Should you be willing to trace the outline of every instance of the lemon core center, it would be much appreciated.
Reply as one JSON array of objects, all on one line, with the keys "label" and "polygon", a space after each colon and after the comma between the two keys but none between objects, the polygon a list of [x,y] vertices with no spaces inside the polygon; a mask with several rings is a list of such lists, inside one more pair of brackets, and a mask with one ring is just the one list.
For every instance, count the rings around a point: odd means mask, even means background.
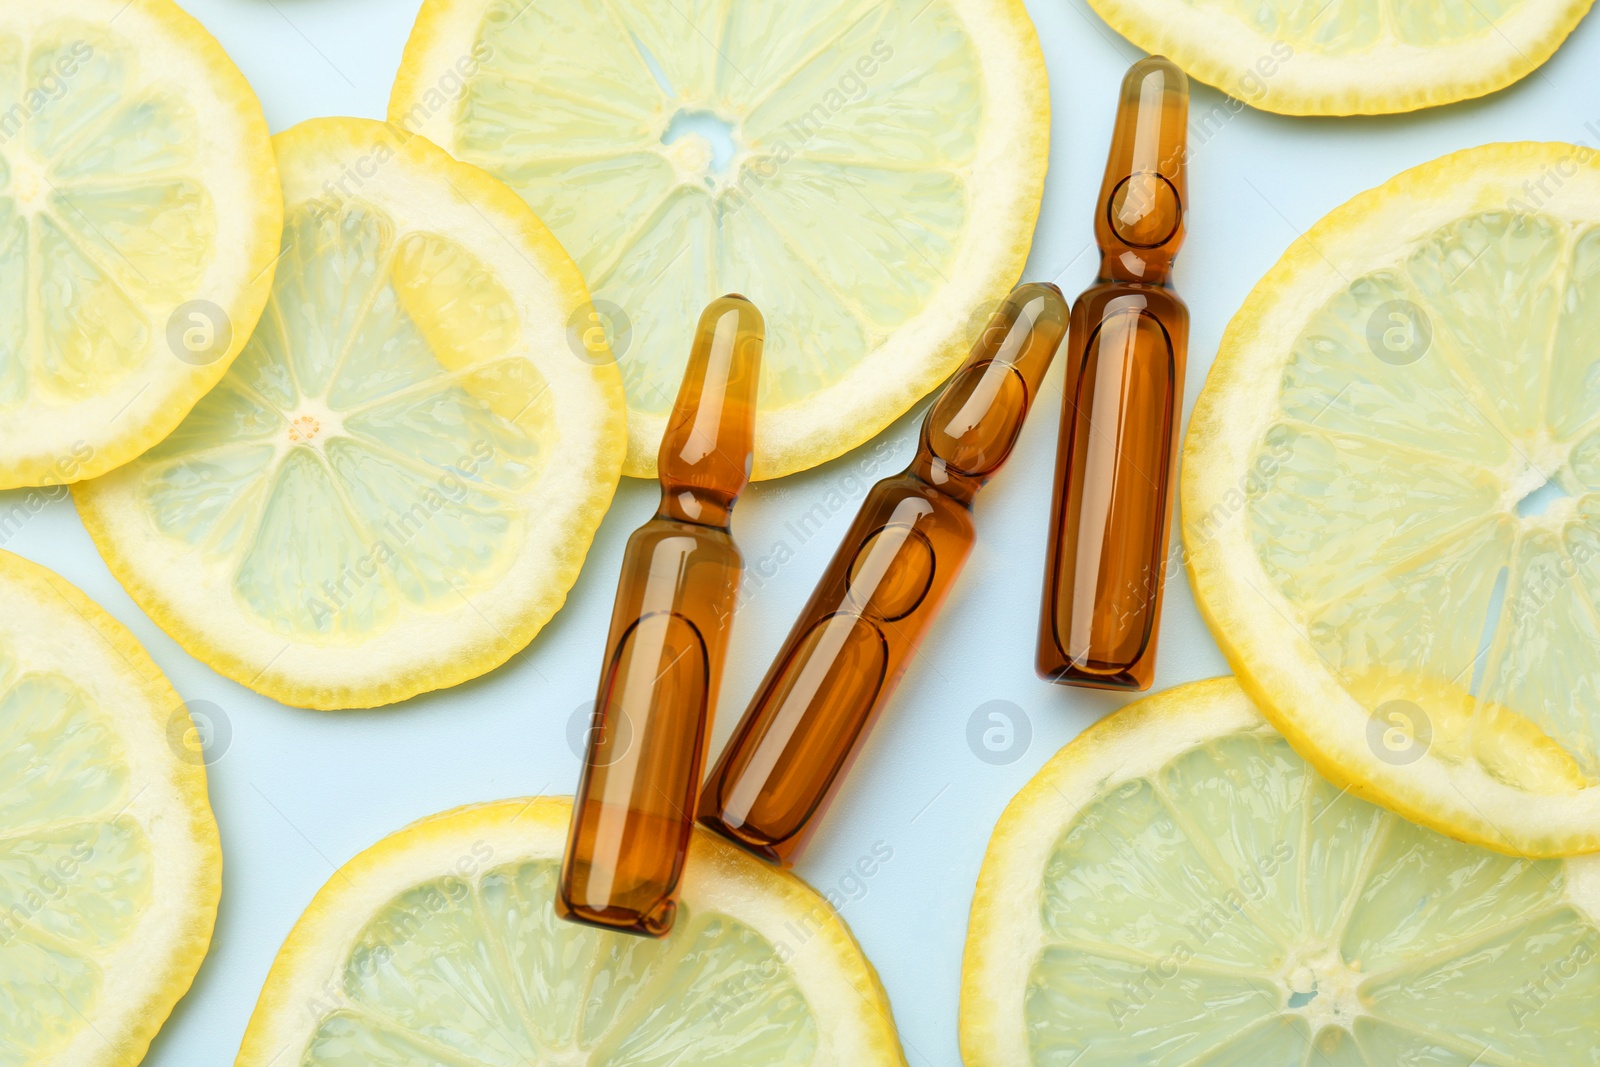
[{"label": "lemon core center", "polygon": [[11,169],[10,191],[20,210],[29,214],[37,214],[45,210],[51,187],[42,165],[29,152],[21,151],[8,158]]},{"label": "lemon core center", "polygon": [[301,405],[289,415],[286,436],[290,444],[301,445],[314,444],[320,446],[325,445],[330,438],[342,433],[342,424],[338,415],[324,405],[302,401]]},{"label": "lemon core center", "polygon": [[1552,477],[1528,492],[1517,501],[1515,508],[1517,515],[1524,519],[1546,518],[1559,520],[1565,518],[1574,508],[1573,499],[1556,478]]},{"label": "lemon core center", "polygon": [[717,190],[731,184],[737,170],[735,163],[743,151],[734,121],[712,112],[683,108],[674,114],[661,138],[666,154],[681,181]]},{"label": "lemon core center", "polygon": [[1287,991],[1286,1008],[1306,1018],[1312,1034],[1329,1025],[1351,1029],[1357,1016],[1366,1014],[1357,989],[1361,976],[1360,971],[1346,962],[1334,945],[1319,943],[1292,948],[1277,977]]}]

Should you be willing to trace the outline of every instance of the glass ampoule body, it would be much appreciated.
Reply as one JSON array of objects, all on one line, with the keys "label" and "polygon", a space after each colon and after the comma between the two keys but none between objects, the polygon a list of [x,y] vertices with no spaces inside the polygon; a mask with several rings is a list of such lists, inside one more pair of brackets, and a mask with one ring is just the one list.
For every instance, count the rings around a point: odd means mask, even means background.
[{"label": "glass ampoule body", "polygon": [[788,863],[810,835],[874,721],[895,688],[974,545],[972,499],[1009,456],[1044,373],[1067,331],[1069,306],[1054,285],[1025,284],[1008,297],[925,418],[917,454],[906,470],[874,485],[813,594],[713,770],[700,796],[700,822],[770,862]]},{"label": "glass ampoule body", "polygon": [[671,930],[701,779],[743,561],[729,530],[732,506],[748,482],[753,454],[754,417],[765,323],[756,307],[741,296],[729,295],[712,302],[701,316],[689,364],[659,452],[661,503],[656,515],[630,537],[625,553],[556,905],[562,918],[646,936],[663,936]]},{"label": "glass ampoule body", "polygon": [[1134,63],[1123,82],[1115,131],[1095,216],[1095,235],[1102,254],[1098,279],[1073,305],[1037,655],[1038,673],[1060,683],[1097,688],[1144,690],[1153,681],[1177,461],[1189,322],[1188,309],[1172,287],[1172,264],[1185,235],[1188,83],[1182,71],[1161,56]]}]

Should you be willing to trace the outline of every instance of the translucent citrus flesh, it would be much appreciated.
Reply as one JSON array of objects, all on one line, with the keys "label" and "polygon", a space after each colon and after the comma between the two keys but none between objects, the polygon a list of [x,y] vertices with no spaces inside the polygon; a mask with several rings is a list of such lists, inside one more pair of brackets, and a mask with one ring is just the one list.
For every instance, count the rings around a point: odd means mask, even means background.
[{"label": "translucent citrus flesh", "polygon": [[[1473,1056],[1488,1045],[1501,1055],[1479,1062],[1562,1061],[1587,1047],[1586,1024],[1600,991],[1600,978],[1580,978],[1544,1004],[1537,1029],[1519,1026],[1517,989],[1593,941],[1596,924],[1564,900],[1560,862],[1519,860],[1448,840],[1335,789],[1308,769],[1280,737],[1257,734],[1220,738],[1089,807],[1061,840],[1046,872],[1042,905],[1053,940],[1030,972],[1030,1024],[1098,1040],[1088,1062],[1127,1063],[1154,1037],[1180,1063],[1184,1053],[1231,1045],[1227,1054],[1240,1063],[1299,1062],[1311,1055],[1309,1038],[1326,1030],[1316,1050],[1352,1063],[1389,1064],[1445,1048]],[[1119,997],[1181,942],[1194,950],[1193,962],[1177,965],[1177,978],[1141,996]],[[1127,1021],[1105,1033],[1105,1009]],[[1133,892],[1119,874],[1141,878]]]},{"label": "translucent citrus flesh", "polygon": [[[107,389],[142,362],[144,341],[165,324],[151,321],[148,305],[181,302],[201,278],[215,238],[215,212],[208,192],[189,179],[201,141],[192,111],[170,88],[129,85],[140,63],[129,44],[104,28],[75,19],[57,23],[25,45],[0,29],[0,115],[25,115],[29,95],[41,104],[0,149],[0,280],[7,309],[4,374],[0,379],[0,404],[15,404],[37,396],[69,402]],[[61,84],[60,67],[81,65],[72,82],[53,95],[40,83]]]},{"label": "translucent citrus flesh", "polygon": [[0,796],[0,909],[10,918],[0,945],[0,996],[8,1023],[0,1064],[30,1064],[60,1050],[83,1025],[73,1010],[92,1010],[103,992],[104,976],[94,959],[98,952],[123,940],[148,903],[154,878],[150,845],[138,823],[121,815],[131,797],[124,752],[107,717],[71,680],[51,671],[23,674],[0,651],[0,679],[6,679],[0,698],[0,729],[9,785]]},{"label": "translucent citrus flesh", "polygon": [[1231,329],[1191,425],[1184,474],[1185,541],[1201,604],[1240,675],[1291,740],[1329,776],[1450,835],[1529,855],[1561,855],[1596,848],[1594,809],[1600,764],[1600,379],[1592,343],[1600,315],[1600,171],[1571,163],[1567,193],[1547,199],[1521,184],[1579,148],[1491,145],[1419,167],[1342,208],[1260,284]]},{"label": "translucent citrus flesh", "polygon": [[[1091,0],[1091,5],[1114,27],[1145,49],[1170,55],[1193,75],[1258,108],[1292,114],[1396,113],[1480,96],[1512,84],[1548,60],[1589,9],[1594,0],[1440,0],[1430,3],[1382,0]],[[1198,128],[1208,131],[1221,110],[1200,117]]]},{"label": "translucent citrus flesh", "polygon": [[[551,24],[573,18],[545,7],[511,22],[509,0],[487,14],[484,42],[496,51],[463,103],[458,145],[466,159],[506,179],[572,250],[596,297],[622,305],[642,338],[689,338],[705,300],[744,285],[804,296],[769,311],[778,321],[803,308],[807,318],[773,329],[763,356],[762,405],[782,408],[826,386],[917,311],[956,252],[950,241],[965,225],[965,177],[982,111],[972,45],[954,18],[937,3],[908,39],[909,6],[861,3],[832,12],[792,9],[784,15],[733,6],[720,47],[703,39],[690,22],[652,3],[619,4],[623,29],[598,17],[579,41],[554,35]],[[917,169],[908,190],[902,170],[885,170],[882,132],[852,124],[805,139],[781,184],[759,183],[742,172],[778,166],[776,145],[838,76],[837,60],[803,64],[810,49],[794,48],[789,71],[763,42],[792,40],[797,32],[814,46],[832,37],[838,54],[871,56],[873,41],[892,40],[947,73],[936,87],[946,112],[917,111],[899,136],[913,155],[896,162]],[[737,117],[744,153],[733,172],[717,175],[706,138],[692,132],[669,146],[656,126],[682,99]],[[669,411],[682,373],[666,345],[643,344],[623,358],[630,408],[659,415]],[[561,123],[563,153],[551,159],[537,131]],[[595,94],[574,91],[572,65],[614,75],[589,78]],[[651,77],[629,32],[663,67],[664,84]],[[756,73],[740,73],[732,56],[755,58]],[[733,201],[741,176],[748,182],[749,200]],[[911,234],[922,254],[908,257],[901,248]],[[839,202],[855,183],[866,199]],[[684,183],[680,172],[692,167],[705,172]],[[851,216],[840,243],[839,211]],[[760,264],[763,279],[751,279],[747,264]],[[931,73],[920,93],[936,91]]]},{"label": "translucent citrus flesh", "polygon": [[1265,35],[1303,50],[1334,56],[1358,53],[1388,39],[1420,47],[1441,46],[1494,35],[1494,23],[1535,0],[1447,0],[1421,5],[1398,0],[1333,0],[1332,4],[1306,3],[1290,0],[1262,3],[1198,2],[1196,6],[1225,11]]},{"label": "translucent citrus flesh", "polygon": [[[291,636],[361,641],[391,626],[404,610],[426,609],[493,586],[520,547],[525,504],[519,497],[541,476],[541,441],[552,433],[545,383],[531,362],[509,351],[518,323],[512,300],[466,249],[438,234],[400,234],[378,208],[356,204],[325,220],[305,206],[291,215],[273,295],[262,324],[235,367],[174,435],[148,456],[140,472],[144,499],[155,526],[217,560],[230,574],[232,591],[264,626]],[[481,336],[461,338],[472,354],[465,363],[431,348],[407,301],[457,300],[481,314]],[[449,295],[425,290],[447,286],[441,275],[457,284]],[[373,581],[351,581],[371,569]]]},{"label": "translucent citrus flesh", "polygon": [[[558,921],[553,910],[568,803],[536,799],[490,805],[430,819],[382,843],[327,886],[286,943],[245,1039],[240,1067],[276,1060],[308,1067],[393,1067],[425,1061],[487,1067],[533,1064],[635,1067],[672,1063],[721,1064],[901,1063],[877,982],[827,905],[794,880],[708,839],[696,843],[695,866],[671,935],[659,941]],[[723,903],[731,891],[745,898],[730,911]],[[823,982],[815,978],[818,954],[826,958]],[[305,1012],[305,983],[319,983]]]},{"label": "translucent citrus flesh", "polygon": [[[247,334],[264,297],[277,230],[276,177],[258,104],[213,40],[175,7],[155,3],[119,21],[109,5],[75,0],[48,17],[35,10],[0,15],[0,411],[14,432],[0,437],[0,486],[78,481],[119,464],[159,440],[219,375],[240,346],[224,344],[192,366],[170,351],[167,332],[173,312],[191,301],[208,302],[207,323]],[[243,170],[249,176],[219,190]]]},{"label": "translucent citrus flesh", "polygon": [[[0,583],[13,617],[0,627],[0,1011],[7,1022],[0,1044],[0,1066],[13,1067],[45,1063],[101,1064],[135,1062],[197,970],[213,926],[221,867],[199,754],[189,748],[182,704],[129,634],[77,591],[41,568],[0,552]],[[49,644],[75,648],[73,664],[45,650]]]},{"label": "translucent citrus flesh", "polygon": [[[1081,738],[1046,768],[1001,821],[986,866],[1037,879],[1037,884],[981,885],[971,933],[981,952],[1012,942],[1014,919],[984,910],[1001,898],[1034,902],[1029,935],[1036,935],[1014,998],[992,1001],[993,985],[973,973],[971,942],[964,1025],[994,1026],[1038,1064],[1170,1064],[1499,1065],[1578,1062],[1589,1054],[1594,1006],[1600,996],[1594,861],[1528,861],[1452,841],[1332,787],[1261,721],[1232,679],[1181,687],[1121,713]],[[1161,750],[1129,773],[1093,753],[1120,730],[1119,746]],[[1004,864],[1020,834],[1032,835],[1037,866]],[[1180,746],[1162,741],[1203,714],[1219,720]],[[1029,815],[1027,808],[1072,796],[1070,815]],[[1009,1062],[1001,1054],[968,1059],[975,1064]]]},{"label": "translucent citrus flesh", "polygon": [[[1399,268],[1362,277],[1308,320],[1284,368],[1282,415],[1265,434],[1254,460],[1279,466],[1271,487],[1248,504],[1251,543],[1284,598],[1298,610],[1310,642],[1355,693],[1376,707],[1387,699],[1418,699],[1392,677],[1414,675],[1454,684],[1528,719],[1569,753],[1586,780],[1600,778],[1600,626],[1594,613],[1600,590],[1600,379],[1595,379],[1593,339],[1600,324],[1600,227],[1574,227],[1549,217],[1498,212],[1467,217],[1443,227]],[[1405,332],[1409,311],[1383,318],[1390,303],[1420,308],[1433,334],[1429,350],[1411,362],[1411,349],[1376,360],[1368,341],[1368,323]],[[1548,481],[1563,495],[1540,514],[1518,514],[1522,500]]]},{"label": "translucent citrus flesh", "polygon": [[623,447],[621,393],[615,367],[591,365],[565,349],[565,321],[587,298],[572,262],[511,191],[418,138],[363,120],[318,120],[280,136],[284,173],[293,190],[270,302],[240,359],[173,434],[139,461],[78,493],[86,524],[117,574],[157,619],[205,661],[286,702],[331,708],[385,703],[482,674],[526,644],[561,603],[613,490]]},{"label": "translucent citrus flesh", "polygon": [[[354,942],[341,987],[351,1004],[322,1019],[302,1061],[308,1067],[356,1067],[417,1062],[441,1045],[477,1065],[570,1062],[617,1067],[688,1055],[696,1062],[810,1064],[817,1046],[816,1022],[768,940],[737,921],[681,913],[673,937],[661,942],[584,928],[557,920],[552,907],[560,863],[545,861],[491,869],[476,884],[450,877],[419,884],[384,904]],[[727,992],[766,972],[758,991],[725,1004]],[[410,926],[418,914],[427,916],[420,928]]]},{"label": "translucent citrus flesh", "polygon": [[[674,399],[693,327],[704,304],[722,292],[741,291],[761,307],[769,319],[760,400],[764,414],[793,409],[845,381],[940,295],[973,306],[997,286],[986,270],[973,292],[949,293],[948,282],[967,276],[974,223],[987,218],[988,202],[1038,165],[1029,146],[1006,159],[1007,175],[988,177],[978,158],[987,125],[1040,124],[1030,140],[1047,135],[1045,114],[992,114],[1001,105],[967,19],[987,19],[998,33],[1027,33],[1016,47],[1028,61],[1033,32],[1007,4],[833,0],[823,4],[755,7],[712,0],[683,11],[637,0],[528,6],[514,0],[437,2],[424,11],[413,50],[431,23],[458,18],[473,25],[472,61],[458,102],[440,97],[433,57],[409,57],[391,108],[391,121],[445,140],[455,154],[505,180],[533,207],[577,260],[601,310],[621,308],[632,334],[623,343],[612,328],[633,421],[627,473],[651,476],[661,425]],[[785,433],[778,415],[756,460],[757,476],[770,476],[829,458],[772,454]],[[858,388],[894,395],[897,415],[913,397],[903,382],[864,382]],[[1020,240],[1033,220],[1027,212],[999,224]],[[917,362],[939,364],[942,338],[931,338]],[[847,431],[860,441],[877,426]]]}]

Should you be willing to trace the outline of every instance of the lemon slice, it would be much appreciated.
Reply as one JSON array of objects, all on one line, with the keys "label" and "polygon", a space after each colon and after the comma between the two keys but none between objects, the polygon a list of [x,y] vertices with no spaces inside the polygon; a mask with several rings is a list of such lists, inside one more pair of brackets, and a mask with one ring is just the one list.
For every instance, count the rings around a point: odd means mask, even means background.
[{"label": "lemon slice", "polygon": [[0,1065],[124,1066],[137,1063],[200,967],[210,941],[220,893],[222,859],[200,752],[183,702],[131,634],[73,586],[51,572],[18,556],[0,554],[0,763],[0,1032]]},{"label": "lemon slice", "polygon": [[270,305],[242,358],[170,438],[135,463],[75,490],[80,512],[109,566],[143,608],[194,655],[241,683],[288,703],[319,708],[372,706],[463,681],[491,670],[526,645],[563,602],[617,484],[625,444],[621,388],[615,365],[578,358],[565,344],[565,323],[589,297],[572,262],[531,211],[504,186],[426,142],[380,123],[332,118],[300,125],[275,139],[284,178],[287,225]]},{"label": "lemon slice", "polygon": [[623,370],[629,413],[628,475],[654,478],[658,447],[701,308],[720,292],[741,291],[763,309],[767,323],[753,477],[772,478],[820,464],[873,437],[955,369],[985,318],[1021,274],[1042,197],[1050,124],[1046,73],[1035,31],[1019,0],[822,0],[803,2],[661,4],[658,0],[429,0],[422,7],[390,101],[389,119],[502,178],[532,205],[576,259],[596,298],[573,328],[607,336]]},{"label": "lemon slice", "polygon": [[274,963],[243,1041],[236,1067],[409,1067],[422,1062],[477,1067],[555,1064],[589,1067],[792,1065],[904,1065],[888,1005],[875,973],[831,905],[802,883],[698,829],[693,841],[677,921],[669,938],[656,941],[558,921],[553,906],[571,809],[567,798],[532,798],[466,807],[422,820],[360,854],[328,881],[293,929]]},{"label": "lemon slice", "polygon": [[1321,778],[1265,723],[1233,678],[1184,685],[1130,706],[1090,729],[1056,755],[1010,803],[991,838],[974,899],[964,963],[960,1029],[966,1067],[1066,1066],[1356,1067],[1578,1064],[1593,1059],[1593,1023],[1600,997],[1600,858],[1533,861],[1504,856],[1444,838],[1342,791]]},{"label": "lemon slice", "polygon": [[278,178],[262,109],[249,86],[213,38],[170,0],[54,0],[0,5],[0,488],[78,482],[123,464],[164,438],[223,374],[245,343],[267,299],[282,220]]},{"label": "lemon slice", "polygon": [[1575,146],[1520,144],[1474,148],[1413,169],[1337,209],[1305,235],[1257,285],[1229,327],[1190,421],[1182,482],[1183,537],[1199,605],[1235,671],[1275,725],[1328,777],[1453,837],[1530,855],[1563,855],[1600,849],[1600,348],[1600,156]]},{"label": "lemon slice", "polygon": [[[1139,47],[1171,57],[1191,75],[1256,108],[1294,115],[1375,114],[1405,112],[1485,95],[1519,81],[1550,58],[1591,7],[1591,0],[1246,0],[1088,0],[1099,16]],[[1226,117],[1220,105],[1211,115],[1197,114],[1195,121],[1201,130]]]}]

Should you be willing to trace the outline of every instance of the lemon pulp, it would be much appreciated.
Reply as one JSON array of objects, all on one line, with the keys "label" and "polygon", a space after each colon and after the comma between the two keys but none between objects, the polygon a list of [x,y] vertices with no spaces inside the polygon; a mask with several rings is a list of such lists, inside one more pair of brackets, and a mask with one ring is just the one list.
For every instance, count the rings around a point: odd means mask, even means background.
[{"label": "lemon pulp", "polygon": [[[1297,610],[1313,648],[1342,676],[1374,703],[1410,695],[1386,680],[1394,674],[1442,679],[1529,719],[1571,756],[1586,781],[1600,776],[1600,695],[1574,681],[1596,665],[1592,652],[1600,638],[1593,607],[1600,599],[1600,383],[1590,342],[1600,321],[1600,226],[1574,226],[1549,216],[1490,212],[1465,217],[1436,229],[1400,267],[1353,278],[1349,289],[1312,316],[1295,344],[1284,371],[1282,417],[1264,435],[1253,462],[1278,467],[1270,488],[1247,505],[1251,544],[1287,601]],[[1532,511],[1529,496],[1547,485],[1548,506]],[[1378,352],[1375,359],[1367,337],[1380,330]]]},{"label": "lemon pulp", "polygon": [[333,708],[384,703],[480,674],[522,647],[561,603],[614,486],[622,447],[620,391],[613,366],[590,364],[564,347],[564,322],[586,295],[569,259],[510,191],[424,142],[378,123],[320,119],[279,137],[290,202],[272,298],[245,350],[225,378],[169,438],[128,468],[79,492],[86,523],[122,578],[195,653],[242,681],[294,703]]},{"label": "lemon pulp", "polygon": [[1049,120],[1036,39],[1020,6],[991,0],[834,0],[818,5],[699,3],[685,9],[640,2],[527,5],[511,0],[436,0],[424,6],[391,102],[390,121],[428,135],[511,185],[553,230],[580,265],[622,370],[630,414],[629,474],[654,477],[655,454],[700,308],[725,290],[750,295],[772,323],[763,360],[755,476],[769,477],[812,465],[870,437],[948,372],[970,341],[968,319],[1001,297],[1019,272],[1038,203]]},{"label": "lemon pulp", "polygon": [[1014,801],[997,828],[974,905],[963,1000],[963,1048],[969,1063],[1186,1064],[1511,1064],[1579,1062],[1590,1053],[1589,1021],[1599,994],[1600,870],[1593,859],[1528,861],[1452,841],[1328,784],[1269,729],[1232,678],[1181,686],[1118,713],[1064,749]]},{"label": "lemon pulp", "polygon": [[[680,916],[688,924],[682,935],[664,943],[597,931],[556,920],[552,905],[560,864],[548,860],[489,870],[477,885],[450,877],[418,884],[387,902],[357,937],[340,984],[350,1003],[322,1019],[302,1061],[307,1067],[348,1067],[425,1059],[441,1045],[477,1063],[575,1062],[622,1065],[693,1051],[695,1062],[811,1063],[817,1047],[817,1023],[769,941],[744,925],[721,917]],[[740,996],[742,990],[764,972],[775,976],[760,982],[760,996]],[[516,980],[506,983],[501,961],[512,966]],[[412,929],[418,915],[427,916],[419,929]]]},{"label": "lemon pulp", "polygon": [[[1123,0],[1090,0],[1091,6],[1114,27],[1145,49],[1171,56],[1191,74],[1253,106],[1289,114],[1362,114],[1403,112],[1483,95],[1521,79],[1549,59],[1586,13],[1594,0],[1435,0],[1426,4],[1399,0]],[[1223,114],[1220,109],[1197,118],[1201,130]]]},{"label": "lemon pulp", "polygon": [[220,855],[206,793],[203,754],[186,743],[190,724],[183,704],[132,637],[73,587],[39,566],[0,552],[0,586],[9,609],[0,624],[0,1012],[6,1020],[0,1063],[12,1067],[44,1063],[105,1064],[136,1062],[192,979],[207,948],[220,889]]},{"label": "lemon pulp", "polygon": [[1333,213],[1261,283],[1231,329],[1191,424],[1184,479],[1184,536],[1201,604],[1237,670],[1292,741],[1332,777],[1445,832],[1515,852],[1559,855],[1596,848],[1600,773],[1600,694],[1594,680],[1600,636],[1600,375],[1590,339],[1600,322],[1600,169],[1576,146],[1527,146],[1477,148],[1416,169]]},{"label": "lemon pulp", "polygon": [[102,997],[105,976],[94,956],[124,940],[149,902],[155,876],[149,842],[135,820],[122,814],[132,796],[125,751],[106,715],[69,679],[56,672],[20,672],[15,661],[0,651],[0,730],[11,767],[0,803],[0,909],[9,917],[0,940],[0,963],[7,977],[0,985],[8,1026],[4,1063],[30,1064],[59,1051],[81,1029],[75,1011],[92,1011]]},{"label": "lemon pulp", "polygon": [[[539,444],[553,432],[546,384],[530,361],[509,350],[519,325],[510,299],[472,254],[444,236],[422,233],[396,235],[394,222],[376,208],[355,205],[327,218],[308,206],[291,215],[274,293],[264,320],[233,373],[208,396],[174,437],[153,451],[141,473],[150,518],[161,531],[226,562],[233,593],[263,625],[291,637],[360,641],[392,625],[405,608],[427,610],[486,589],[505,574],[524,534],[524,506],[519,499],[540,477],[546,458]],[[494,333],[469,363],[453,370],[431,347],[404,302],[445,273],[465,285],[454,295],[485,316]]]},{"label": "lemon pulp", "polygon": [[[0,274],[13,315],[6,315],[8,361],[0,401],[22,401],[33,391],[68,402],[109,389],[139,364],[141,342],[165,325],[151,321],[147,305],[179,302],[200,281],[215,238],[215,208],[207,191],[190,179],[200,139],[193,112],[170,88],[119,101],[137,61],[128,42],[84,21],[54,23],[24,50],[18,38],[0,32],[0,116],[10,116],[16,128],[0,149],[7,157],[0,175]],[[63,85],[53,101],[42,82]],[[77,83],[64,83],[60,69],[74,70]],[[38,105],[29,118],[25,96]]]},{"label": "lemon pulp", "polygon": [[[165,0],[116,19],[112,4],[73,0],[0,14],[0,409],[8,426],[0,436],[0,486],[70,482],[93,476],[146,450],[174,426],[235,357],[265,298],[279,222],[277,178],[259,105],[218,45],[191,19]],[[168,341],[198,327],[206,337],[178,351]]]},{"label": "lemon pulp", "polygon": [[238,1063],[292,1062],[307,1067],[393,1067],[425,1061],[481,1065],[549,1064],[624,1067],[669,1063],[742,1064],[902,1063],[881,990],[854,942],[827,904],[797,881],[698,833],[677,923],[665,940],[642,939],[556,920],[553,906],[570,803],[543,798],[478,806],[424,820],[357,858],[319,894],[286,943],[251,1022]]}]

